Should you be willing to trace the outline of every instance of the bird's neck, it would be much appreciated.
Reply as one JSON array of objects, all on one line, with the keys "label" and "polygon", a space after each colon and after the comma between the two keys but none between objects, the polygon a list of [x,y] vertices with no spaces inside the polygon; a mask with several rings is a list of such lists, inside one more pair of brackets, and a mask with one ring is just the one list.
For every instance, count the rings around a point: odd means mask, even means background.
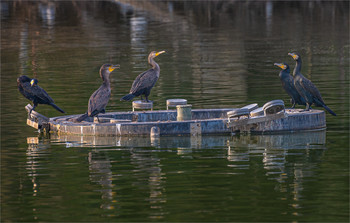
[{"label": "bird's neck", "polygon": [[107,86],[110,86],[110,81],[108,80],[104,80],[103,84]]},{"label": "bird's neck", "polygon": [[108,88],[110,85],[110,81],[108,77],[104,77],[103,80],[103,85],[107,86]]},{"label": "bird's neck", "polygon": [[104,85],[108,85],[109,87],[110,84],[109,73],[107,73],[106,71],[101,73],[100,71],[100,76],[102,80]]},{"label": "bird's neck", "polygon": [[293,76],[299,75],[301,72],[302,62],[300,59],[296,61],[296,65],[293,72]]},{"label": "bird's neck", "polygon": [[279,77],[282,79],[286,78],[287,76],[287,72],[286,71],[282,71],[279,73]]},{"label": "bird's neck", "polygon": [[148,61],[149,63],[152,67],[152,69],[154,69],[156,71],[160,71],[160,67],[159,66],[154,60],[152,57],[149,57]]}]

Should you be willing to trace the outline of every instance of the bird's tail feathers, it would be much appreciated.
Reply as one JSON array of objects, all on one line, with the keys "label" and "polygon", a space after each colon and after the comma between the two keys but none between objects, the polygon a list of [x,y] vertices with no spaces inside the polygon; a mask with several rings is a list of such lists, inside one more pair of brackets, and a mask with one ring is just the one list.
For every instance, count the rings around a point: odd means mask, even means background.
[{"label": "bird's tail feathers", "polygon": [[119,100],[124,101],[129,101],[131,100],[136,96],[132,94],[127,94],[129,95],[126,95]]},{"label": "bird's tail feathers", "polygon": [[335,114],[330,108],[323,104],[323,106],[328,112],[334,116],[336,116],[336,112]]},{"label": "bird's tail feathers", "polygon": [[50,104],[50,105],[60,112],[63,113],[65,113],[63,110],[53,103]]},{"label": "bird's tail feathers", "polygon": [[80,122],[84,120],[88,117],[88,114],[86,113],[82,115],[75,120],[76,122]]}]

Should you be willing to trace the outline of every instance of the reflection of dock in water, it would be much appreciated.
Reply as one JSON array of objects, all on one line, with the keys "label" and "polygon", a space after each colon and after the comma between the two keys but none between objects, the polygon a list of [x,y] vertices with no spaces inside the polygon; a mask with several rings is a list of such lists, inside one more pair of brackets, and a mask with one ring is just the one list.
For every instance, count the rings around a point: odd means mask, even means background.
[{"label": "reflection of dock in water", "polygon": [[52,142],[66,143],[66,147],[109,147],[111,146],[133,148],[136,147],[145,147],[168,148],[203,148],[201,147],[209,148],[213,147],[226,145],[226,140],[232,137],[228,136],[176,136],[154,137],[127,137],[89,136],[67,135],[53,135],[53,133],[50,137]]},{"label": "reflection of dock in water", "polygon": [[201,135],[185,136],[146,137],[141,136],[137,137],[109,136],[61,135],[51,134],[50,137],[51,142],[65,143],[67,147],[104,147],[108,146],[125,147],[145,147],[168,148],[210,148],[228,146],[230,151],[234,147],[240,146],[251,148],[266,148],[301,149],[310,148],[316,145],[321,145],[325,144],[326,130],[321,131],[301,132],[297,133],[272,135],[251,135],[229,136],[205,136]]},{"label": "reflection of dock in water", "polygon": [[228,141],[228,154],[227,158],[230,162],[227,166],[233,169],[232,174],[244,174],[247,169],[254,168],[256,162],[262,162],[265,173],[266,179],[278,182],[276,183],[275,190],[282,193],[281,200],[291,200],[290,204],[293,215],[297,215],[301,206],[300,201],[303,196],[304,185],[305,178],[311,177],[314,173],[310,167],[314,164],[309,161],[323,155],[326,148],[326,130],[321,131],[296,133],[292,134],[274,135],[246,136],[234,137],[232,141]]},{"label": "reflection of dock in water", "polygon": [[[162,148],[170,148],[177,149],[178,158],[183,159],[191,157],[196,149],[220,149],[226,153],[222,158],[227,160],[227,171],[231,174],[246,174],[249,169],[263,169],[267,180],[276,182],[275,190],[281,192],[281,199],[291,199],[292,212],[297,214],[300,207],[300,199],[302,199],[305,178],[315,174],[309,169],[313,164],[311,160],[318,156],[322,156],[325,149],[326,131],[321,131],[293,133],[294,134],[265,135],[214,136],[160,137],[110,137],[63,135],[51,135],[50,139],[40,139],[36,137],[28,138],[27,163],[28,176],[32,177],[33,189],[33,196],[36,196],[40,183],[36,180],[36,176],[46,163],[38,159],[41,154],[45,155],[45,149],[56,143],[70,147],[96,147],[88,152],[88,162],[89,180],[100,186],[98,190],[101,194],[100,208],[110,210],[119,208],[120,198],[127,195],[120,193],[127,185],[133,188],[148,194],[147,204],[154,210],[150,218],[160,219],[164,214],[164,208],[163,204],[167,202],[167,172],[161,156],[157,151],[165,152],[174,150],[162,150]],[[124,148],[126,153],[130,153],[127,160],[123,159],[118,162],[109,152],[112,146],[116,150]],[[132,175],[125,175],[118,166],[124,161],[131,165],[134,170]],[[141,149],[155,147],[155,150],[149,150]],[[107,151],[104,147],[109,147]]]}]

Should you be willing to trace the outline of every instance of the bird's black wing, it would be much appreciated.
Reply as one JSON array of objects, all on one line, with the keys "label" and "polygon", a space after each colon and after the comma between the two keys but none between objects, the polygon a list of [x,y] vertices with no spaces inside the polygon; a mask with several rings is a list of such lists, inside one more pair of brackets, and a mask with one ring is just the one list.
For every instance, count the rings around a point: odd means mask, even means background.
[{"label": "bird's black wing", "polygon": [[155,84],[158,79],[158,77],[155,70],[154,69],[150,69],[146,71],[137,76],[137,77],[133,83],[133,84],[130,91],[131,94],[134,94],[140,90],[147,88],[152,88]]},{"label": "bird's black wing", "polygon": [[33,95],[35,95],[36,99],[37,100],[39,104],[49,104],[54,103],[54,101],[48,94],[44,89],[37,85],[35,86],[31,86]]},{"label": "bird's black wing", "polygon": [[104,110],[108,103],[111,93],[111,89],[103,85],[101,85],[101,87],[94,92],[91,96],[89,100],[88,111],[88,115],[91,116],[97,115],[99,113],[103,110]]},{"label": "bird's black wing", "polygon": [[304,77],[303,77],[301,81],[300,82],[300,83],[304,89],[311,93],[313,97],[317,99],[319,101],[324,104],[324,102],[320,93],[316,86],[308,79]]}]

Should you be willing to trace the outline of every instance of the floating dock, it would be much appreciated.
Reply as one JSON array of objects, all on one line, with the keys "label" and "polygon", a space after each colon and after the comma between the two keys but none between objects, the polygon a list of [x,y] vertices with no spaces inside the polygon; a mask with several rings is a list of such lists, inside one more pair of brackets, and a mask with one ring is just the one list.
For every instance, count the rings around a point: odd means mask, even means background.
[{"label": "floating dock", "polygon": [[[82,114],[47,118],[33,110],[27,121],[28,125],[45,132],[51,132],[59,134],[93,136],[146,136],[157,137],[163,135],[179,136],[186,135],[214,135],[242,133],[270,134],[284,132],[310,131],[317,130],[322,130],[326,128],[326,121],[325,112],[321,110],[316,110],[304,111],[301,109],[285,109],[282,100],[277,100],[266,103],[263,107],[259,107],[255,104],[249,105],[242,108],[206,109],[191,109],[191,105],[182,104],[176,106],[177,110],[161,110],[117,112],[109,112],[104,114],[100,114],[97,118],[88,117],[85,121],[77,123],[73,121]],[[27,112],[31,109],[31,105],[26,105]]]}]

